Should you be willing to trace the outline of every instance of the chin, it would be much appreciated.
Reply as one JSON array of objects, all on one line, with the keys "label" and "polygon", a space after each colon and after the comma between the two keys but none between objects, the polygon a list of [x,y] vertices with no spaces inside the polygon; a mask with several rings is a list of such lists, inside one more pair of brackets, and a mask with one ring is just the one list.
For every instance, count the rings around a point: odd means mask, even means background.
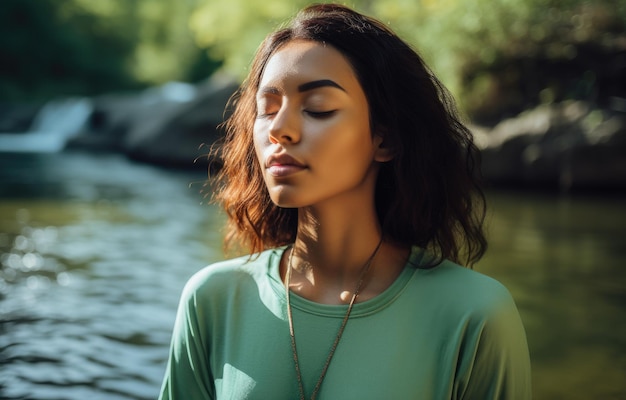
[{"label": "chin", "polygon": [[274,188],[269,191],[271,201],[278,207],[283,208],[296,208],[300,206],[296,200],[291,196],[282,188]]},{"label": "chin", "polygon": [[282,208],[299,208],[300,206],[299,204],[293,201],[291,201],[287,199],[282,198],[278,199],[272,198],[272,201],[277,207]]},{"label": "chin", "polygon": [[270,193],[270,199],[272,200],[273,204],[280,208],[287,208],[291,209],[302,208],[308,207],[315,203],[310,199],[305,199],[300,196],[295,196],[292,194],[283,193],[277,194],[279,193]]}]

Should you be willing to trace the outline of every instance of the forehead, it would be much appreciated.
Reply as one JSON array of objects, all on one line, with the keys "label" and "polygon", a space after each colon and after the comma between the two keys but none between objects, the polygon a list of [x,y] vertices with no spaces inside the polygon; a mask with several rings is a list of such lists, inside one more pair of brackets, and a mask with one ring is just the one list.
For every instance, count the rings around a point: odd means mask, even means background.
[{"label": "forehead", "polygon": [[351,65],[343,54],[332,46],[323,44],[313,41],[296,40],[287,43],[277,50],[270,58],[267,63],[260,81],[260,88],[269,86],[287,90],[291,89],[295,85],[314,80],[329,79],[337,83],[349,92],[355,90],[360,91],[360,85]]}]

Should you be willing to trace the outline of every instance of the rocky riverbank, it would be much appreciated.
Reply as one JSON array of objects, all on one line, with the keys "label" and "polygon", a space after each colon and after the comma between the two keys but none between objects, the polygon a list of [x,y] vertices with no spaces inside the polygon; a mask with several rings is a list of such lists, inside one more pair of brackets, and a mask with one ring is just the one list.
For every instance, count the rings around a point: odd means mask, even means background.
[{"label": "rocky riverbank", "polygon": [[[505,120],[492,127],[470,125],[482,154],[483,175],[487,184],[497,187],[537,188],[562,191],[591,190],[626,191],[626,100],[615,98],[609,108],[597,108],[588,103],[577,101],[541,105]],[[189,168],[206,168],[208,148],[222,135],[218,127],[224,118],[224,110],[228,100],[237,87],[237,82],[222,75],[217,75],[197,85],[174,83],[136,93],[106,95],[91,99],[91,111],[82,128],[69,136],[66,148],[122,152],[134,159],[161,165]],[[7,119],[0,113],[1,126],[7,126]],[[20,113],[19,123],[23,126],[25,116]]]},{"label": "rocky riverbank", "polygon": [[612,109],[598,109],[587,103],[578,101],[544,105],[528,110],[513,118],[505,120],[491,128],[473,126],[473,131],[482,154],[482,169],[486,182],[496,186],[519,186],[567,191],[576,190],[597,190],[624,191],[626,187],[626,114],[616,98]]},{"label": "rocky riverbank", "polygon": [[223,76],[216,76],[198,85],[170,84],[135,94],[117,95],[113,94],[93,99],[93,112],[88,124],[74,137],[68,143],[68,148],[78,148],[92,150],[120,151],[135,159],[157,164],[187,168],[206,165],[206,156],[210,146],[220,137],[219,124],[224,120],[224,110],[229,98],[237,88],[235,81]]}]

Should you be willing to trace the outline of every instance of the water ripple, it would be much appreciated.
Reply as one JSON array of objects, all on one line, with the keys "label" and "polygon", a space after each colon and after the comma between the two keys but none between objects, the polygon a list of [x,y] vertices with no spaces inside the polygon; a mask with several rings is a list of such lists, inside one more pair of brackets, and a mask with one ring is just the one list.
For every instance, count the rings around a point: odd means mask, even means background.
[{"label": "water ripple", "polygon": [[189,188],[189,183],[198,177],[135,164],[115,157],[92,158],[77,154],[49,161],[43,171],[36,171],[37,165],[30,165],[31,174],[44,176],[46,191],[56,185],[59,190],[55,196],[35,195],[34,187],[23,191],[24,198],[19,198],[15,192],[0,202],[0,366],[0,399],[154,399],[158,392],[164,369],[178,296],[184,283],[193,272],[219,257],[219,232],[210,230],[214,217],[201,202],[200,194]]}]

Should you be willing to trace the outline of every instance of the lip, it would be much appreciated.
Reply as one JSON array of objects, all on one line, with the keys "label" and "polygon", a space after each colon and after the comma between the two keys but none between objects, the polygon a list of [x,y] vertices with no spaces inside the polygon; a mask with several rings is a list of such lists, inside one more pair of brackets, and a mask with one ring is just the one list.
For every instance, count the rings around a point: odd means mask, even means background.
[{"label": "lip", "polygon": [[277,177],[283,177],[288,176],[303,170],[307,167],[304,164],[300,162],[293,157],[285,153],[274,153],[267,157],[265,165],[267,170],[272,176]]}]

